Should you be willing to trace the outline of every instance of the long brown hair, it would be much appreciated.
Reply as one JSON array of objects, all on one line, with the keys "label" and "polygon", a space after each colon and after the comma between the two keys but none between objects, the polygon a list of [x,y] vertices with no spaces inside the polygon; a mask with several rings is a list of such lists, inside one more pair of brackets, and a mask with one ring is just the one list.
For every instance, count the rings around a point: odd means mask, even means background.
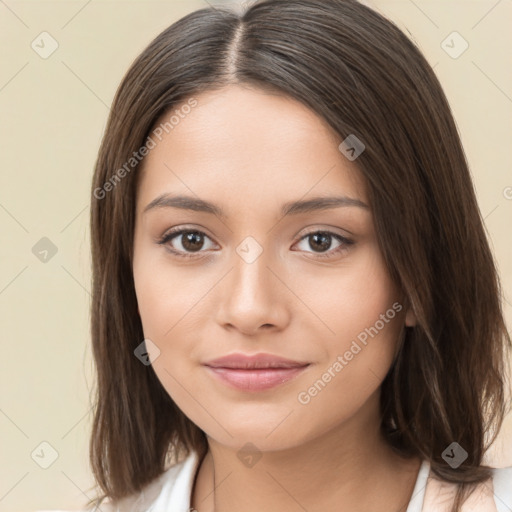
[{"label": "long brown hair", "polygon": [[[94,476],[105,498],[117,500],[140,491],[165,470],[169,454],[174,461],[194,450],[205,454],[206,435],[181,412],[163,388],[151,366],[142,365],[133,352],[144,338],[132,276],[134,218],[139,162],[131,159],[147,142],[157,120],[197,94],[238,82],[283,93],[305,104],[329,123],[342,139],[354,133],[367,147],[356,162],[366,181],[380,248],[392,278],[398,283],[417,317],[417,326],[404,329],[393,364],[381,387],[382,432],[389,443],[403,456],[429,459],[433,473],[443,480],[460,484],[453,510],[457,511],[476,483],[489,479],[490,467],[481,464],[484,453],[496,437],[506,412],[505,401],[506,356],[511,342],[502,314],[500,285],[461,142],[448,103],[437,77],[417,47],[389,20],[354,0],[261,0],[240,15],[226,8],[205,8],[188,14],[158,35],[131,65],[116,94],[95,167],[91,199],[92,289],[91,335],[97,382],[89,456]],[[467,451],[467,459],[455,470],[445,462],[441,454],[454,441]]]}]

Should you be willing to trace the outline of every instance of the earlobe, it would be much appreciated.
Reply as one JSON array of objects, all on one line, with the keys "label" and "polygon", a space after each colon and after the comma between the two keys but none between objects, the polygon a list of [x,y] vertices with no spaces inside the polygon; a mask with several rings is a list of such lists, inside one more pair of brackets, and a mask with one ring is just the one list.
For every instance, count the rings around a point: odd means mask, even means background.
[{"label": "earlobe", "polygon": [[405,325],[408,327],[413,327],[416,325],[417,321],[416,317],[412,309],[413,308],[408,308],[405,319]]}]

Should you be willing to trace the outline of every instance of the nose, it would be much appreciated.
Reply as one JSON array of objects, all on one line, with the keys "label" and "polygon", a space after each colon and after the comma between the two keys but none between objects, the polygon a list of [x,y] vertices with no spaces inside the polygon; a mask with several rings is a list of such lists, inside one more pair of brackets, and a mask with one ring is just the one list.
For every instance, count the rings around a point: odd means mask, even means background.
[{"label": "nose", "polygon": [[216,310],[218,324],[227,329],[235,329],[246,335],[254,335],[263,330],[282,330],[287,326],[290,320],[290,313],[289,302],[292,294],[285,285],[283,277],[279,277],[279,271],[264,251],[255,261],[249,263],[235,254],[233,267],[226,277],[219,283],[218,294],[219,306]]}]

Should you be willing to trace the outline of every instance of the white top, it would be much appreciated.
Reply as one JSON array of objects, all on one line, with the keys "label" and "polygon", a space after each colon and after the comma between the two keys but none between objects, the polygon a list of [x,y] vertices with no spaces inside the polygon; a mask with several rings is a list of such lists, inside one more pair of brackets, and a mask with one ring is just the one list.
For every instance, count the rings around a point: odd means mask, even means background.
[{"label": "white top", "polygon": [[[86,512],[190,512],[194,510],[190,506],[193,483],[199,464],[199,459],[196,452],[192,452],[187,458],[166,470],[161,476],[151,483],[137,496],[123,499],[114,506],[109,503],[103,503],[97,508],[87,510]],[[512,467],[493,469],[492,482],[481,484],[470,496],[462,507],[462,512],[512,512]],[[421,464],[410,502],[405,512],[449,512],[457,485],[442,482],[430,476],[430,463],[425,459]],[[41,511],[36,512],[67,512],[65,511]]]}]

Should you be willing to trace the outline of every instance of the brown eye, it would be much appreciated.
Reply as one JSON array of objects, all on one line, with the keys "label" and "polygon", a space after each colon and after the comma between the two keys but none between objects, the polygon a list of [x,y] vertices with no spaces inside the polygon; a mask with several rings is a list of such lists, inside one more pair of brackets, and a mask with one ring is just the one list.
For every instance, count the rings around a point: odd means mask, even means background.
[{"label": "brown eye", "polygon": [[194,253],[201,253],[205,245],[205,241],[210,239],[206,234],[199,230],[183,229],[168,232],[158,243],[167,247],[169,251],[179,256],[188,257],[194,256]]},{"label": "brown eye", "polygon": [[[317,257],[322,258],[332,257],[333,256],[344,251],[348,250],[349,246],[353,245],[355,242],[339,234],[327,231],[316,231],[307,234],[301,238],[300,242],[307,246],[301,249],[306,251],[316,253]],[[334,240],[339,243],[334,249],[330,249]],[[308,251],[308,248],[313,250],[312,251]]]},{"label": "brown eye", "polygon": [[202,233],[196,232],[188,232],[181,235],[182,237],[182,241],[181,243],[185,250],[194,252],[200,250],[204,244],[204,238]]},{"label": "brown eye", "polygon": [[332,237],[328,234],[319,232],[308,236],[309,241],[309,245],[314,251],[318,252],[322,252],[329,249],[332,242]]}]

